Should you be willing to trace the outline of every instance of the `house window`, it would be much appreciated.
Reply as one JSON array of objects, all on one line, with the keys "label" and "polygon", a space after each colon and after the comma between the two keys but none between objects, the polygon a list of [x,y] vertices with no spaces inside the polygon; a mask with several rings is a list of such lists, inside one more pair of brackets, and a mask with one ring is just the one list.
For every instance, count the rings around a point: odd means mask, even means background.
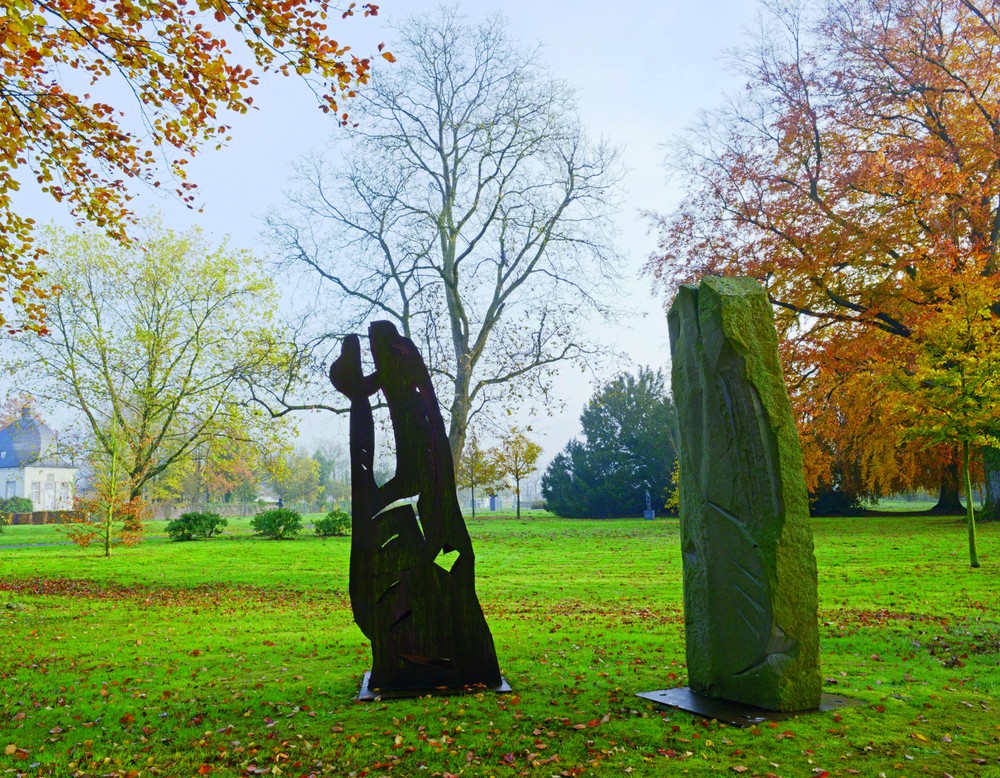
[{"label": "house window", "polygon": [[6,498],[11,498],[15,496],[16,486],[16,481],[12,479],[6,482],[6,486],[5,495]]},{"label": "house window", "polygon": [[31,496],[32,502],[36,505],[38,504],[41,498],[41,483],[36,481],[31,483]]},{"label": "house window", "polygon": [[59,507],[63,509],[67,509],[71,507],[70,503],[69,488],[68,482],[61,482],[59,488]]}]

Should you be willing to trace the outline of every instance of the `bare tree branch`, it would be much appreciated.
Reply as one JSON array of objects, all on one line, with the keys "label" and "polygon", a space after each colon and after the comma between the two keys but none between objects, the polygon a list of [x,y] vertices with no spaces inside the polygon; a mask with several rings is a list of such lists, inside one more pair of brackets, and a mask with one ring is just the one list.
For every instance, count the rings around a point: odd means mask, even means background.
[{"label": "bare tree branch", "polygon": [[619,166],[617,149],[587,141],[573,117],[573,94],[540,67],[533,53],[522,52],[508,40],[505,23],[497,17],[473,27],[450,10],[411,19],[402,25],[393,50],[404,64],[376,76],[354,104],[358,122],[345,163],[335,167],[315,158],[303,162],[286,208],[268,218],[270,237],[282,253],[282,267],[304,269],[329,291],[331,316],[341,331],[375,318],[389,318],[422,349],[449,417],[452,453],[459,460],[471,417],[547,395],[553,373],[564,361],[587,363],[599,350],[580,336],[585,319],[608,314],[616,265],[609,216],[618,198]]}]

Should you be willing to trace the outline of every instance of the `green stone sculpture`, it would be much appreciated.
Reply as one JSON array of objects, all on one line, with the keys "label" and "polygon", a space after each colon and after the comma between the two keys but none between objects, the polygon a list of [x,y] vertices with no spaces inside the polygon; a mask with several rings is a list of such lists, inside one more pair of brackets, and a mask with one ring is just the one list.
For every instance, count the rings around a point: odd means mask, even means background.
[{"label": "green stone sculpture", "polygon": [[669,314],[673,393],[679,416],[680,502],[687,660],[690,686],[697,693],[777,711],[814,710],[820,705],[821,683],[818,660],[817,575],[800,447],[777,353],[777,339],[768,297],[755,280],[714,278],[680,289]]}]

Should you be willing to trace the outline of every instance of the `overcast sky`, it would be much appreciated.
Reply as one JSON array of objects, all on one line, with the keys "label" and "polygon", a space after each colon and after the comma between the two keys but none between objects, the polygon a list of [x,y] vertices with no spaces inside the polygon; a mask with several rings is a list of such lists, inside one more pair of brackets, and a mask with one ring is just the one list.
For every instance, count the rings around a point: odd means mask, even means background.
[{"label": "overcast sky", "polygon": [[[739,87],[727,70],[721,52],[741,43],[743,30],[752,24],[758,5],[750,0],[640,0],[630,3],[609,3],[603,0],[466,0],[457,6],[472,22],[501,11],[509,21],[513,37],[526,44],[541,44],[541,60],[578,92],[581,121],[592,139],[604,138],[624,149],[624,204],[617,218],[623,264],[621,275],[635,313],[602,337],[628,354],[619,369],[632,371],[640,364],[669,368],[666,321],[661,302],[651,295],[649,279],[639,278],[640,269],[656,243],[640,210],[666,211],[676,197],[676,190],[665,179],[662,144],[693,121],[698,110],[718,104],[725,92]],[[144,191],[139,193],[138,211],[162,211],[168,225],[179,230],[195,223],[217,238],[230,234],[233,244],[267,251],[259,238],[263,213],[280,202],[295,160],[323,145],[336,131],[301,81],[276,78],[266,80],[254,99],[259,110],[234,120],[233,142],[220,152],[207,151],[191,165],[191,180],[199,184],[201,215]],[[572,370],[558,383],[566,408],[553,416],[518,420],[532,425],[548,459],[579,431],[578,419],[582,406],[594,390],[589,377]],[[378,42],[392,43],[391,18],[434,10],[440,3],[421,0],[386,0],[377,18],[332,21],[334,35],[361,55],[373,53]],[[303,441],[344,434],[336,425],[311,419],[299,425],[308,429]],[[50,201],[36,218],[47,221],[54,208]]]}]

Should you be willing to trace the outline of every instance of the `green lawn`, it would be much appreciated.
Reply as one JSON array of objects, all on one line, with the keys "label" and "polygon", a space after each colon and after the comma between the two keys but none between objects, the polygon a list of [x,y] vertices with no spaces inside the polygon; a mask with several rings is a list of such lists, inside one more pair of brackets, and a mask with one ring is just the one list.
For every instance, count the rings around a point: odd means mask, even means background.
[{"label": "green lawn", "polygon": [[797,718],[775,727],[740,729],[661,709],[633,694],[686,683],[677,520],[572,521],[539,516],[518,520],[491,517],[468,520],[477,552],[478,588],[513,695],[486,694],[363,704],[353,700],[369,660],[367,641],[353,623],[347,596],[349,538],[266,541],[250,537],[247,520],[233,520],[226,536],[206,542],[170,543],[153,523],[146,543],[104,559],[97,550],[57,544],[63,540],[54,527],[6,527],[0,547],[0,773],[32,775],[541,776],[611,775],[880,776],[1000,776],[1000,526],[980,526],[980,570],[969,570],[963,524],[951,517],[820,519],[814,523],[820,576],[822,659],[827,689],[865,701],[861,707]]}]

